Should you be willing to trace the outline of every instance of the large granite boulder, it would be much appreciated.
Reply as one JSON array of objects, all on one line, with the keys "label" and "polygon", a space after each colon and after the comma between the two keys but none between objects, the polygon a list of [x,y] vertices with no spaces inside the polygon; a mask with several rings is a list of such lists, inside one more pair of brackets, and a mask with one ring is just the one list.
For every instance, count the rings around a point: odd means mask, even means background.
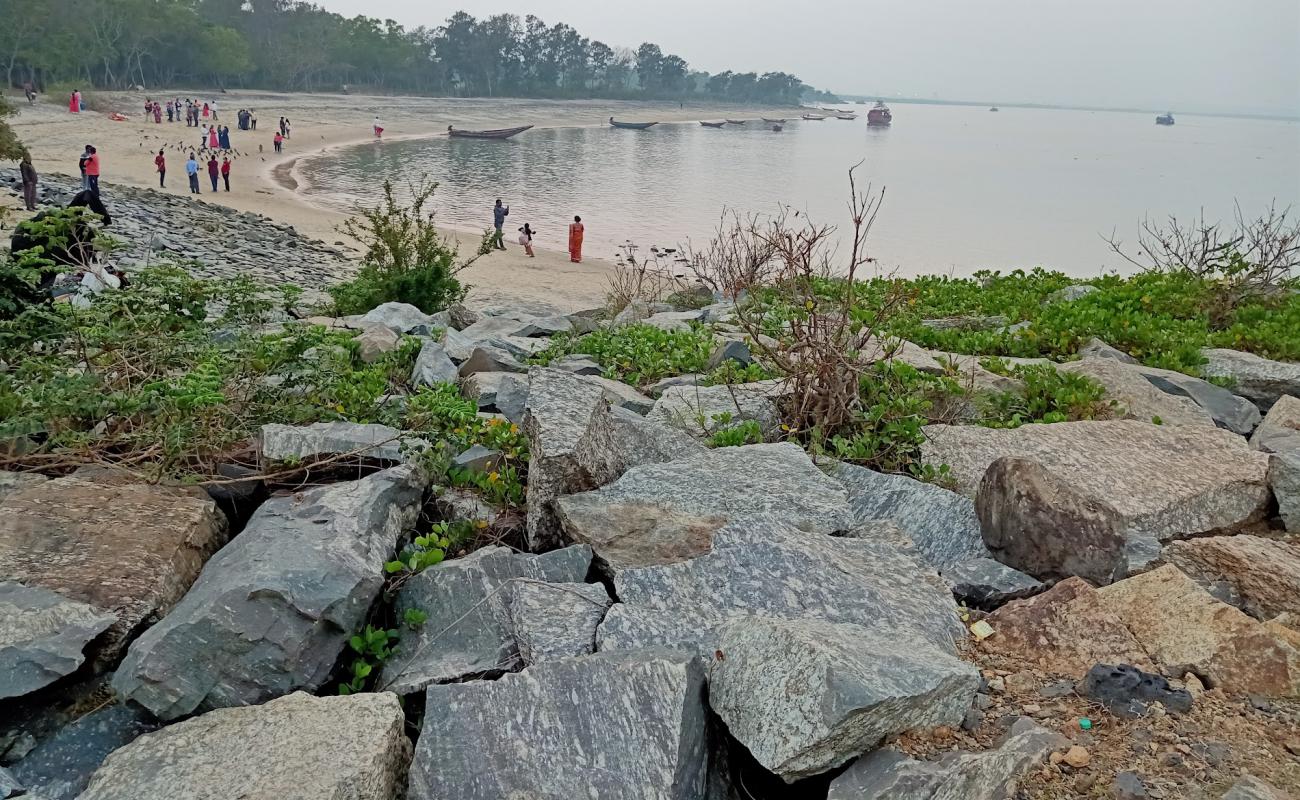
[{"label": "large granite boulder", "polygon": [[809,620],[736,619],[722,628],[709,675],[709,703],[731,733],[765,768],[788,781],[826,772],[877,746],[887,736],[911,729],[959,723],[974,697],[980,679],[975,668],[924,639],[893,631],[883,632],[861,626]]},{"label": "large granite boulder", "polygon": [[1293,614],[1300,618],[1300,544],[1247,535],[1202,538],[1173,542],[1164,549],[1163,559],[1207,588],[1226,585],[1242,610],[1259,620],[1266,621],[1283,614]]},{"label": "large granite boulder", "polygon": [[720,626],[738,617],[762,616],[771,618],[849,623],[919,637],[944,650],[952,651],[954,638],[964,635],[952,596],[938,576],[898,544],[882,537],[844,538],[804,531],[780,515],[756,515],[739,518],[713,533],[711,551],[690,560],[666,565],[620,570],[613,579],[618,603],[611,607],[598,632],[598,650],[625,649],[661,645],[713,654]]},{"label": "large granite boulder", "polygon": [[1262,412],[1267,412],[1276,401],[1283,396],[1300,397],[1300,364],[1274,361],[1246,352],[1220,348],[1206,348],[1201,351],[1207,362],[1200,369],[1208,377],[1226,378],[1233,381],[1233,391],[1254,403]]},{"label": "large granite boulder", "polygon": [[40,587],[28,587],[16,582],[0,581],[0,700],[27,694],[76,671],[85,660],[83,648],[116,622],[116,615],[103,612],[87,604],[69,600],[54,592]]},{"label": "large granite boulder", "polygon": [[1190,399],[1211,415],[1217,425],[1240,435],[1248,436],[1262,418],[1259,409],[1249,400],[1213,383],[1179,372],[1140,365],[1134,367],[1149,383],[1166,393]]},{"label": "large granite boulder", "polygon": [[445,311],[435,315],[427,315],[414,305],[398,302],[386,302],[368,312],[360,318],[359,323],[362,327],[373,325],[383,325],[398,334],[411,333],[422,327],[426,329],[449,327],[450,317]]},{"label": "large granite boulder", "polygon": [[1264,452],[1274,453],[1292,451],[1300,451],[1300,398],[1285,394],[1275,402],[1250,438],[1251,447]]},{"label": "large granite boulder", "polygon": [[211,559],[190,591],[168,616],[135,641],[113,679],[113,687],[123,696],[143,705],[162,719],[174,719],[200,710],[259,703],[300,689],[315,690],[325,682],[348,638],[362,625],[383,584],[383,566],[394,554],[398,537],[415,521],[422,503],[424,480],[413,467],[399,466],[356,481],[314,488],[291,496],[272,498],[261,506],[238,537]]},{"label": "large granite boulder", "polygon": [[773,432],[779,423],[778,403],[784,394],[784,382],[780,380],[767,380],[753,383],[711,386],[674,386],[666,388],[646,416],[651,420],[683,430],[695,436],[704,438],[723,428],[745,421],[756,421],[767,434]]},{"label": "large granite boulder", "polygon": [[377,362],[389,353],[396,351],[400,347],[401,337],[386,326],[377,324],[365,327],[362,332],[355,336],[353,340],[357,348],[357,355],[363,363],[370,364]]},{"label": "large granite boulder", "polygon": [[1221,800],[1291,800],[1291,796],[1267,782],[1252,775],[1244,775],[1222,796]]},{"label": "large granite boulder", "polygon": [[708,449],[697,440],[680,430],[654,422],[635,412],[624,408],[612,407],[610,414],[610,434],[613,445],[610,473],[620,475],[633,466],[673,461],[704,453]]},{"label": "large granite boulder", "polygon": [[404,461],[403,447],[419,446],[416,437],[404,436],[401,431],[386,425],[337,421],[315,423],[300,426],[277,424],[263,424],[261,431],[261,453],[263,458],[272,461],[301,461],[352,453],[355,457],[382,461],[399,462]]},{"label": "large granite boulder", "polygon": [[590,544],[603,563],[613,570],[678,562],[708,552],[711,534],[730,520],[762,513],[777,513],[796,527],[811,532],[830,533],[853,526],[844,488],[820,472],[800,447],[785,443],[721,448],[676,461],[633,467],[614,482],[598,490],[559,498],[554,505],[567,536],[575,541]]},{"label": "large granite boulder", "polygon": [[968,605],[979,608],[995,608],[1011,600],[1025,598],[1038,593],[1046,588],[1044,583],[1026,574],[990,558],[971,558],[941,569],[940,574],[944,580],[950,583],[954,594]]},{"label": "large granite boulder", "polygon": [[161,726],[150,714],[137,706],[115,703],[89,712],[57,730],[53,735],[42,740],[32,751],[13,766],[13,774],[32,794],[27,796],[58,800],[76,800],[86,788],[95,772],[109,754],[129,744],[142,735],[156,730]]},{"label": "large granite boulder", "polygon": [[872,520],[889,520],[897,524],[927,563],[941,570],[971,558],[987,557],[988,551],[984,544],[974,504],[969,498],[948,490],[901,475],[884,474],[858,466],[840,463],[828,473],[848,490],[848,500],[856,519],[863,524]]},{"label": "large granite boulder", "polygon": [[511,627],[521,662],[528,666],[544,661],[586,655],[594,652],[597,629],[612,602],[604,586],[598,583],[542,583],[514,581],[509,588],[508,602]]},{"label": "large granite boulder", "polygon": [[[928,426],[922,450],[924,462],[936,466],[948,464],[958,492],[975,495],[990,468],[997,459],[1008,458],[1037,463],[1043,488],[1054,487],[1077,501],[1056,515],[1069,522],[1071,508],[1090,509],[1105,517],[1124,540],[1164,540],[1241,526],[1261,518],[1268,509],[1267,456],[1251,450],[1241,438],[1227,431],[1196,426],[1161,426],[1131,421],[1108,421],[1026,425],[1015,429],[994,429],[975,426]],[[1052,531],[1032,531],[1031,512],[1020,513],[1010,500],[1013,493],[1031,494],[1037,488],[1020,480],[1030,472],[1017,469],[991,485],[976,502],[999,513],[980,516],[986,543],[1010,540],[1018,529],[1050,541]],[[1053,514],[1047,496],[1039,494],[1043,509]]]},{"label": "large granite boulder", "polygon": [[529,374],[530,389],[525,408],[524,429],[530,443],[531,457],[527,490],[527,538],[530,549],[539,550],[558,546],[562,539],[561,525],[553,506],[554,501],[563,495],[595,489],[618,477],[619,460],[613,439],[610,407],[601,388],[569,373],[547,368],[533,368]]},{"label": "large granite boulder", "polygon": [[411,380],[412,386],[434,385],[442,383],[456,383],[459,374],[457,366],[451,360],[442,344],[431,339],[425,339],[413,366]]},{"label": "large granite boulder", "polygon": [[510,421],[517,424],[522,422],[529,391],[529,383],[527,375],[505,372],[479,372],[465,379],[460,387],[462,395],[475,401],[480,410],[499,412]]},{"label": "large granite boulder", "polygon": [[99,612],[116,616],[116,622],[94,643],[90,654],[98,666],[112,665],[133,636],[169,611],[190,588],[209,556],[227,542],[227,522],[212,499],[203,491],[134,484],[90,474],[60,478],[19,490],[0,500],[0,579],[51,590],[70,601],[87,604]]},{"label": "large granite boulder", "polygon": [[509,585],[517,579],[562,583],[581,583],[585,578],[591,562],[591,548],[575,546],[539,555],[516,553],[506,548],[493,546],[481,549],[465,557],[439,563],[411,577],[400,589],[395,602],[395,613],[399,620],[409,608],[423,611],[431,621],[415,631],[405,633],[396,654],[385,663],[377,686],[404,694],[423,689],[426,685],[474,676],[493,675],[519,667],[520,661],[511,624]]},{"label": "large granite boulder", "polygon": [[1216,426],[1213,417],[1190,398],[1169,394],[1158,389],[1142,376],[1141,372],[1116,360],[1108,358],[1086,358],[1080,361],[1059,365],[1057,371],[1082,375],[1095,381],[1105,387],[1107,399],[1118,405],[1117,418],[1167,425],[1193,425],[1207,427]]},{"label": "large granite boulder", "polygon": [[618,407],[640,414],[645,414],[652,409],[656,401],[624,383],[599,376],[583,375],[581,379],[600,387],[607,401],[613,406]]},{"label": "large granite boulder", "polygon": [[1268,626],[1217,600],[1171,564],[1098,590],[1104,607],[1120,619],[1154,661],[1171,671],[1188,672],[1203,676],[1208,685],[1222,688],[1229,692],[1279,697],[1300,697],[1300,634],[1288,633],[1280,627]]},{"label": "large granite boulder", "polygon": [[515,356],[504,348],[483,343],[476,343],[472,348],[459,366],[458,375],[463,378],[482,372],[509,372],[524,373],[528,371],[528,367]]},{"label": "large granite boulder", "polygon": [[706,775],[704,684],[703,667],[697,659],[669,651],[648,650],[632,653],[609,653],[542,663],[498,680],[431,686],[426,690],[426,714],[411,770],[409,800],[501,800],[505,798],[597,798],[604,800],[695,800],[704,796]]},{"label": "large granite boulder", "polygon": [[1006,736],[994,748],[981,752],[948,752],[935,761],[919,761],[892,749],[883,748],[864,756],[831,783],[827,800],[1005,800],[1012,797],[1021,778],[1040,764],[1053,751],[1066,749],[1071,743],[1065,737],[1042,727],[1029,718],[1020,718],[1013,723]]},{"label": "large granite boulder", "polygon": [[1280,517],[1287,531],[1293,533],[1300,533],[1300,451],[1287,451],[1269,456],[1268,483],[1277,501]]},{"label": "large granite boulder", "polygon": [[1097,337],[1092,337],[1076,352],[1081,359],[1109,359],[1118,361],[1125,364],[1136,364],[1140,362],[1127,353],[1114,347]]},{"label": "large granite boulder", "polygon": [[261,705],[215,710],[146,735],[110,755],[95,773],[81,800],[233,800],[323,800],[398,800],[402,795],[412,747],[404,732],[405,718],[397,697],[388,693],[366,693],[343,697],[315,697],[299,692]]}]

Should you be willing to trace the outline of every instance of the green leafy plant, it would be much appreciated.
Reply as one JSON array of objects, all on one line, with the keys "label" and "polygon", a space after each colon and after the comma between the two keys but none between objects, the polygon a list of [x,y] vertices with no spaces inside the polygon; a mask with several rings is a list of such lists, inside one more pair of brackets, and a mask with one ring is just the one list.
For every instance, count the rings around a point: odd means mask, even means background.
[{"label": "green leafy plant", "polygon": [[713,415],[713,421],[718,426],[708,440],[708,445],[715,448],[737,446],[762,443],[764,439],[763,430],[760,424],[754,420],[744,420],[733,424],[732,415],[728,412]]},{"label": "green leafy plant", "polygon": [[400,638],[400,630],[377,628],[368,624],[363,631],[351,637],[348,643],[350,649],[358,656],[349,664],[347,680],[340,682],[338,689],[339,695],[348,695],[364,691],[368,680],[377,668],[382,666],[394,653],[394,646]]},{"label": "green leafy plant", "polygon": [[1009,373],[1023,382],[1024,389],[979,395],[978,400],[982,415],[981,423],[989,427],[1014,428],[1029,423],[1047,423],[1108,418],[1114,412],[1114,403],[1105,400],[1106,392],[1103,386],[1087,376],[1061,371],[1047,365],[1029,365],[1014,367]]},{"label": "green leafy plant", "polygon": [[688,331],[668,331],[648,324],[636,324],[604,329],[579,337],[564,335],[553,337],[551,344],[534,357],[534,362],[545,365],[562,356],[577,353],[591,356],[604,368],[606,377],[635,386],[642,386],[666,377],[704,371],[714,345],[712,332],[702,326],[692,326]]}]

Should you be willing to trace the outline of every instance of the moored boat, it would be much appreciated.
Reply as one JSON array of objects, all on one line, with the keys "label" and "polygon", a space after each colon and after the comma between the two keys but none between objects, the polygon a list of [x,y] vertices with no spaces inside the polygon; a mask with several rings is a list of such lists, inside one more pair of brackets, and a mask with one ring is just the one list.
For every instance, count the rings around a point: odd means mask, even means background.
[{"label": "moored boat", "polygon": [[738,125],[744,125],[748,121],[744,120],[727,119],[726,122],[727,124]]},{"label": "moored boat", "polygon": [[700,125],[710,128],[722,128],[727,124],[726,121],[713,122],[707,121],[700,121]]},{"label": "moored boat", "polygon": [[482,130],[474,130],[456,129],[452,126],[448,126],[448,135],[455,138],[494,139],[500,140],[509,138],[532,128],[532,124],[513,128]]},{"label": "moored boat", "polygon": [[1176,124],[1172,113],[1167,113],[1156,118],[1156,124],[1170,126]]},{"label": "moored boat", "polygon": [[789,120],[786,118],[761,118],[763,122],[767,123],[782,124],[786,123]]},{"label": "moored boat", "polygon": [[999,112],[999,108],[995,106],[989,109],[990,112]]},{"label": "moored boat", "polygon": [[644,130],[658,124],[658,121],[652,122],[637,123],[629,122],[618,122],[613,117],[609,117],[609,123],[613,128],[640,130]]},{"label": "moored boat", "polygon": [[812,121],[818,121],[826,119],[826,117],[822,115],[814,114],[810,113],[806,113],[802,115],[802,119]]},{"label": "moored boat", "polygon": [[842,112],[836,114],[834,118],[841,120],[854,120],[858,119],[858,115],[854,112]]},{"label": "moored boat", "polygon": [[867,124],[870,126],[888,126],[892,124],[892,115],[890,111],[883,101],[878,101],[868,113],[867,118]]}]

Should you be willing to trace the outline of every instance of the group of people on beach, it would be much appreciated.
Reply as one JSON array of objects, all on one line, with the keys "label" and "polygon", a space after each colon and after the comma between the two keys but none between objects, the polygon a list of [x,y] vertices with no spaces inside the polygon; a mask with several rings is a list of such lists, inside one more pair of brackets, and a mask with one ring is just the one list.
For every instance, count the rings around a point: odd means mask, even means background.
[{"label": "group of people on beach", "polygon": [[240,130],[257,130],[257,118],[254,110],[250,109],[239,109],[237,113],[237,125]]},{"label": "group of people on beach", "polygon": [[145,119],[152,118],[155,124],[161,124],[164,114],[168,123],[179,121],[183,118],[188,127],[198,127],[204,122],[210,120],[215,122],[218,118],[218,106],[215,100],[208,102],[186,98],[183,103],[180,98],[170,99],[163,103],[147,98],[144,104]]},{"label": "group of people on beach", "polygon": [[[575,216],[568,229],[568,247],[571,263],[581,263],[583,238],[585,230],[580,216]],[[503,227],[510,212],[510,207],[497,198],[494,208],[494,232],[490,243],[494,249],[505,251]],[[530,258],[535,257],[532,244],[536,232],[528,222],[518,229],[519,233],[518,241]]]}]

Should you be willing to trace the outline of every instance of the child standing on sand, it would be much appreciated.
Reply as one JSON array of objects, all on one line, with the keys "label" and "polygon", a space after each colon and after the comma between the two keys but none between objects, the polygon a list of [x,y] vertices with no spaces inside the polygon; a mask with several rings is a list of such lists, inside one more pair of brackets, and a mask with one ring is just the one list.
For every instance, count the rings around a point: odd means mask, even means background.
[{"label": "child standing on sand", "polygon": [[283,138],[281,133],[277,132],[274,137],[273,141],[274,147],[274,151],[278,153],[282,152],[282,148]]},{"label": "child standing on sand", "polygon": [[523,246],[527,255],[531,258],[535,257],[532,246],[532,241],[535,233],[531,228],[529,224],[525,222],[525,225],[519,229],[520,235],[518,240],[519,244]]}]

